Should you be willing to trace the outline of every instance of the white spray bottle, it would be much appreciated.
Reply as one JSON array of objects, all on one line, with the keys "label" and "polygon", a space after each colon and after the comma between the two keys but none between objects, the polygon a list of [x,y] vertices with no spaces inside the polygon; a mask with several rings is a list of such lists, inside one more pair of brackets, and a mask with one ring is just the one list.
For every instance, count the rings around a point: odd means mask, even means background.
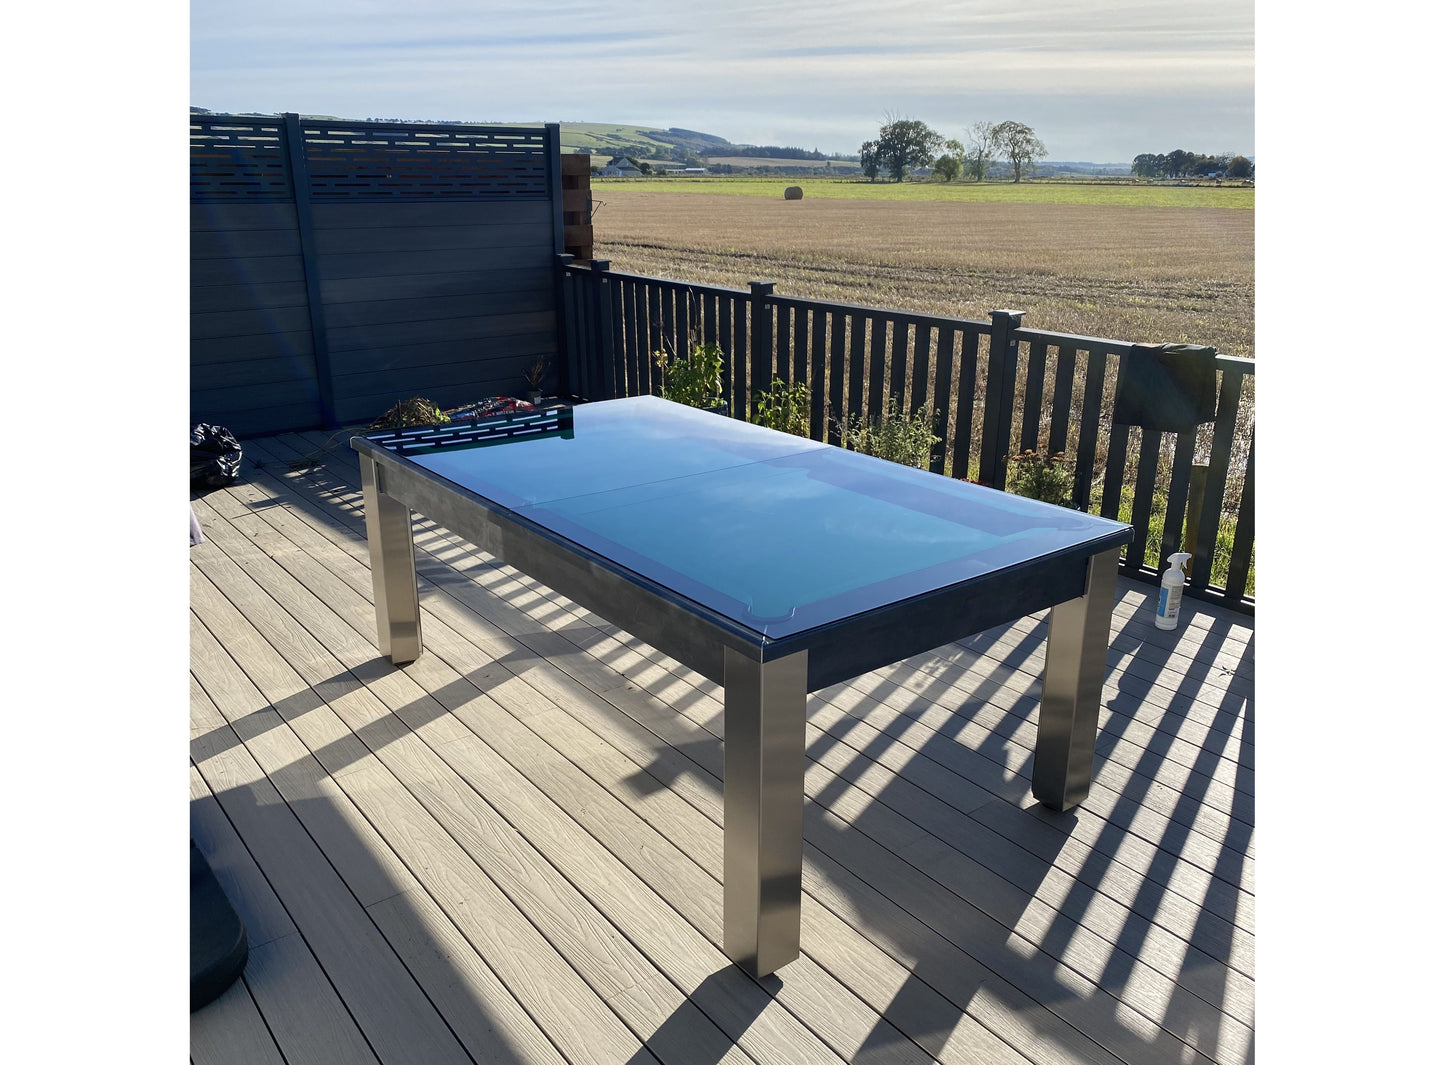
[{"label": "white spray bottle", "polygon": [[1170,567],[1162,576],[1159,597],[1159,603],[1154,622],[1157,629],[1172,630],[1177,627],[1184,586],[1187,578],[1182,566],[1192,558],[1188,553],[1178,552],[1169,556]]}]

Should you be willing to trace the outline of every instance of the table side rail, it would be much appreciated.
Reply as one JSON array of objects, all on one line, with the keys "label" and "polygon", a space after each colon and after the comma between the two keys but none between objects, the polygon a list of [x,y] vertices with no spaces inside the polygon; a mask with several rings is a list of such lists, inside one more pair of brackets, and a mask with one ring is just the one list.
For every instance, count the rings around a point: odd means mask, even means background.
[{"label": "table side rail", "polygon": [[723,679],[723,647],[727,646],[760,661],[764,639],[720,617],[710,619],[702,608],[644,579],[462,487],[411,464],[399,461],[387,451],[367,445],[356,448],[377,461],[385,494],[471,541],[482,549],[719,684]]}]

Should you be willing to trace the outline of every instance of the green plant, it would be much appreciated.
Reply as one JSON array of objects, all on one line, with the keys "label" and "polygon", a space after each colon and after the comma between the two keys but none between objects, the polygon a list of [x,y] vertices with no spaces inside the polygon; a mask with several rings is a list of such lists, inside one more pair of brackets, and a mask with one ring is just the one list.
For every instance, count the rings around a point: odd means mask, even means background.
[{"label": "green plant", "polygon": [[810,436],[809,404],[810,400],[810,390],[804,382],[798,381],[786,384],[775,375],[767,391],[757,393],[755,401],[755,412],[750,421],[756,424],[803,437]]},{"label": "green plant", "polygon": [[671,359],[664,351],[653,352],[653,357],[662,374],[662,398],[699,408],[713,408],[723,404],[722,373],[724,362],[724,352],[716,343],[695,345],[689,354]]},{"label": "green plant", "polygon": [[1066,506],[1072,505],[1073,470],[1062,451],[1052,455],[1037,453],[1030,448],[1018,455],[1011,456],[1007,480],[1009,492],[1051,503]]},{"label": "green plant", "polygon": [[938,415],[923,406],[910,415],[904,415],[895,396],[889,395],[878,418],[851,420],[845,412],[839,424],[841,440],[848,449],[927,470],[933,446],[942,440],[934,431]]}]

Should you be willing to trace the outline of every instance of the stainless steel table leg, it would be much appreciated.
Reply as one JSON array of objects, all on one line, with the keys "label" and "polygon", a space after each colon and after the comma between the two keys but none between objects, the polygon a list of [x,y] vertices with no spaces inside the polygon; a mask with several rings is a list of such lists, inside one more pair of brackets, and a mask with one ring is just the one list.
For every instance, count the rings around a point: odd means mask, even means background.
[{"label": "stainless steel table leg", "polygon": [[422,650],[419,609],[411,515],[408,507],[385,494],[382,472],[370,457],[359,455],[364,507],[378,631],[378,649],[398,666],[418,659]]},{"label": "stainless steel table leg", "polygon": [[1084,595],[1051,608],[1032,785],[1032,793],[1047,807],[1066,811],[1082,802],[1090,790],[1104,670],[1118,565],[1118,549],[1094,555],[1089,562]]},{"label": "stainless steel table leg", "polygon": [[730,649],[725,649],[723,670],[725,694],[724,865],[724,952],[752,977],[767,975],[798,957],[800,950],[803,780],[807,655],[805,651],[762,664]]}]

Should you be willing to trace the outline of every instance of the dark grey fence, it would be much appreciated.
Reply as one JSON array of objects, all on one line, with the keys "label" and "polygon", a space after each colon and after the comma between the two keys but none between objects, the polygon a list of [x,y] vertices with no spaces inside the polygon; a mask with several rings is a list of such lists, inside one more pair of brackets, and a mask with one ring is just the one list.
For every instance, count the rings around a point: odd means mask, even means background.
[{"label": "dark grey fence", "polygon": [[555,255],[563,250],[559,128],[322,122],[291,115],[267,117],[205,114],[191,116],[191,417],[227,426],[240,435],[369,421],[398,401],[420,394],[445,407],[521,389],[523,370],[541,356],[555,363],[557,352]]},{"label": "dark grey fence", "polygon": [[1253,361],[1215,355],[1217,405],[1213,422],[1172,432],[1111,423],[1119,364],[1133,343],[1024,328],[1020,312],[1000,310],[983,322],[781,296],[770,283],[755,282],[745,291],[614,272],[604,260],[581,266],[562,255],[560,267],[565,340],[563,388],[578,398],[599,399],[659,391],[655,352],[683,353],[697,342],[718,343],[725,353],[725,384],[733,417],[750,417],[773,377],[810,386],[812,437],[839,443],[839,417],[876,417],[890,395],[908,412],[924,407],[938,413],[932,470],[1003,488],[1010,457],[1027,449],[1065,454],[1074,465],[1073,504],[1135,525],[1135,540],[1121,559],[1121,571],[1146,578],[1158,575],[1162,559],[1182,548],[1194,554],[1188,594],[1253,612]]}]

